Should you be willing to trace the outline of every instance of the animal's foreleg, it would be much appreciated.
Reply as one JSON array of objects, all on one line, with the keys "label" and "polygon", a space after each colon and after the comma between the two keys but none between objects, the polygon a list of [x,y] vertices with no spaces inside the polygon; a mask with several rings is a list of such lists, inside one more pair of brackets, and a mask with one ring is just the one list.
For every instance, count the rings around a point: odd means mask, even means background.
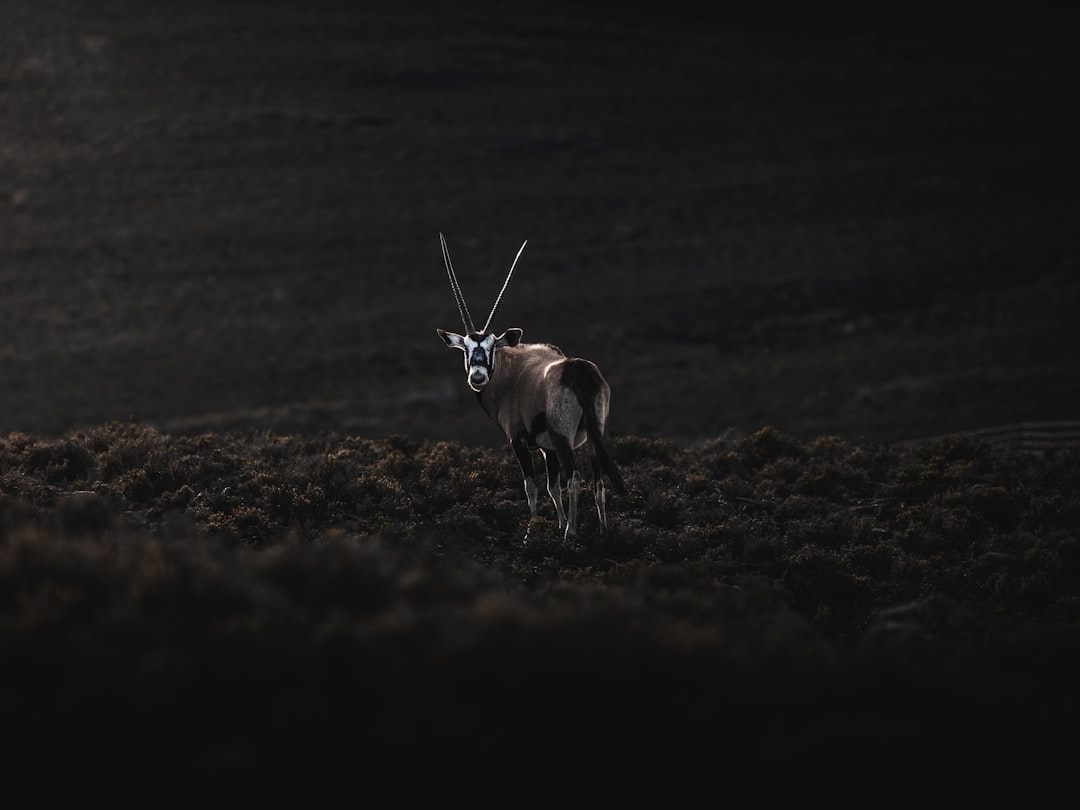
[{"label": "animal's foreleg", "polygon": [[531,454],[526,437],[518,437],[511,440],[511,445],[519,464],[523,477],[525,492],[531,517],[536,517],[537,511],[537,497],[538,489],[535,479],[535,472]]}]

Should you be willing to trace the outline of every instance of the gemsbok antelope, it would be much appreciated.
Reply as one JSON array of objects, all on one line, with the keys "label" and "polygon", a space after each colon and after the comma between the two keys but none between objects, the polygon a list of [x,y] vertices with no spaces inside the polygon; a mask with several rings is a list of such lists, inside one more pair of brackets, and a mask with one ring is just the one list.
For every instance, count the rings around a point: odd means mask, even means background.
[{"label": "gemsbok antelope", "polygon": [[[527,240],[521,246],[483,328],[476,330],[451,263],[445,238],[440,234],[444,262],[466,334],[436,330],[446,345],[464,352],[468,386],[476,393],[480,406],[505,434],[520,465],[531,517],[537,517],[537,486],[531,451],[539,449],[545,460],[547,491],[555,505],[559,524],[568,539],[577,534],[577,512],[581,477],[573,451],[588,442],[591,447],[595,502],[602,532],[607,530],[605,473],[618,494],[627,491],[622,477],[607,453],[604,441],[611,389],[593,361],[568,357],[554,345],[543,343],[522,343],[522,328],[510,328],[498,336],[487,331]],[[563,511],[561,474],[567,475],[568,511]]]}]

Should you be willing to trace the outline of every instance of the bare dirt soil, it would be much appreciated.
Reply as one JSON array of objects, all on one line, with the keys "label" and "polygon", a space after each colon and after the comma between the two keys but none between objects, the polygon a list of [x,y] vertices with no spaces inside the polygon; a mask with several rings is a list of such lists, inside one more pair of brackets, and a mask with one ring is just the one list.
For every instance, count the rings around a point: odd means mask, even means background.
[{"label": "bare dirt soil", "polygon": [[477,3],[253,3],[3,2],[0,21],[0,430],[51,434],[113,420],[133,420],[178,432],[253,426],[378,437],[397,433],[498,446],[502,439],[470,400],[457,354],[445,350],[434,329],[460,326],[437,244],[444,231],[473,312],[486,314],[518,246],[530,240],[492,327],[522,326],[527,337],[596,360],[614,385],[612,432],[689,441],[771,425],[796,435],[903,439],[1019,421],[1076,418],[1080,382],[1075,370],[1080,163],[1076,157],[1079,56],[1052,21],[1004,26],[976,18],[954,28],[908,21],[772,19],[739,8],[726,18],[696,17],[679,7],[594,6],[573,12],[529,1],[496,14]]}]

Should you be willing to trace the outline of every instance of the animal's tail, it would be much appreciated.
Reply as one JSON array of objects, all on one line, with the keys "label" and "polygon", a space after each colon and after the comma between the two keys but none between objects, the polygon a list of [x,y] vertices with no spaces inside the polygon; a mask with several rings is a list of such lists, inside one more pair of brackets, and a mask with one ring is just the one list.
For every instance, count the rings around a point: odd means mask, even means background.
[{"label": "animal's tail", "polygon": [[584,421],[587,437],[601,472],[607,475],[611,482],[613,487],[618,494],[626,494],[627,489],[622,476],[607,452],[603,436],[596,418],[596,415],[590,407],[584,407]]}]

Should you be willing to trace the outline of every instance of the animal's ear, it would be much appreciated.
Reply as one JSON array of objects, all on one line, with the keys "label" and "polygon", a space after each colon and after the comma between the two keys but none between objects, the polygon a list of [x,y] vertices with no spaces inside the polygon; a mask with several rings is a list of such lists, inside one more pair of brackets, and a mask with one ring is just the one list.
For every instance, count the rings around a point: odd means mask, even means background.
[{"label": "animal's ear", "polygon": [[443,330],[441,328],[436,331],[446,344],[447,346],[459,348],[464,351],[465,347],[464,339],[461,335]]},{"label": "animal's ear", "polygon": [[523,335],[523,330],[520,328],[510,328],[497,338],[496,343],[496,347],[512,347],[518,345]]}]

